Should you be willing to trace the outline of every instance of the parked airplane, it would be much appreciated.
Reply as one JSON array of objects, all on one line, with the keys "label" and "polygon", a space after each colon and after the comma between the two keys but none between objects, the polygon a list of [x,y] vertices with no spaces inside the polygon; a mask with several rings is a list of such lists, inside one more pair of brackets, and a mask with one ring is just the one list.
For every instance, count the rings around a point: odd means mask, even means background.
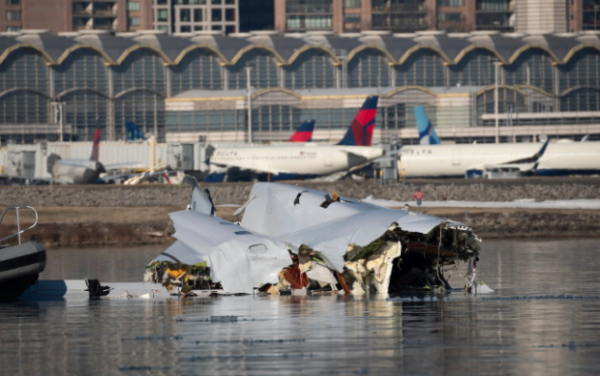
[{"label": "parked airplane", "polygon": [[48,157],[48,172],[53,176],[51,182],[55,182],[59,184],[94,184],[98,182],[99,175],[107,170],[128,167],[132,167],[138,163],[124,163],[107,165],[103,165],[99,160],[99,152],[101,129],[98,121],[95,132],[91,156],[89,160],[83,159],[61,159],[59,155],[53,154]]},{"label": "parked airplane", "polygon": [[512,143],[490,144],[461,144],[447,145],[439,144],[439,140],[423,108],[415,105],[415,113],[422,144],[404,146],[399,150],[400,159],[398,165],[398,169],[400,176],[404,172],[407,177],[469,177],[480,176],[486,171],[503,170],[528,175],[559,176],[578,174],[600,174],[600,142],[556,143],[549,143],[549,139],[544,143]]},{"label": "parked airplane", "polygon": [[346,170],[373,160],[385,154],[381,148],[370,148],[374,128],[377,109],[378,96],[371,96],[366,99],[343,138],[337,145],[320,145],[309,143],[298,145],[285,145],[217,148],[210,159],[211,171],[204,181],[213,182],[236,179],[231,169],[250,172],[253,178],[262,177],[268,173],[271,180],[281,180],[304,179],[327,175]]}]

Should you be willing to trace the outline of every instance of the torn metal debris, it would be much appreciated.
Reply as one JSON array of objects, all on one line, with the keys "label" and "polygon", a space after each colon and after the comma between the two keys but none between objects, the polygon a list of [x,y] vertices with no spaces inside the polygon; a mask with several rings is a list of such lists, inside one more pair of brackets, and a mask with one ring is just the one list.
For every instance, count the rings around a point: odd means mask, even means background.
[{"label": "torn metal debris", "polygon": [[415,290],[442,291],[451,288],[444,273],[446,268],[455,269],[460,262],[468,262],[468,269],[464,288],[470,292],[475,285],[475,268],[480,249],[480,241],[469,226],[438,217],[399,210],[392,210],[340,196],[337,192],[331,194],[290,185],[270,183],[255,183],[248,200],[235,214],[245,213],[240,224],[231,223],[215,216],[214,207],[207,193],[191,177],[184,180],[194,186],[189,210],[172,213],[176,242],[148,265],[145,280],[161,283],[171,291],[177,290],[182,292],[219,287],[231,294],[258,292],[273,295],[286,294],[290,291],[335,294],[341,293],[386,295]]}]

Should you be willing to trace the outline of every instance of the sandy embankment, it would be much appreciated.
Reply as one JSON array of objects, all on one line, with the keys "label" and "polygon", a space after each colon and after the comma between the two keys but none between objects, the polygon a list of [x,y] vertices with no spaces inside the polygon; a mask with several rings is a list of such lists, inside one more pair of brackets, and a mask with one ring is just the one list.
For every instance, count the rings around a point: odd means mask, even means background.
[{"label": "sandy embankment", "polygon": [[[64,187],[0,187],[0,206],[29,205],[36,207],[39,214],[39,223],[36,228],[24,234],[23,239],[34,239],[48,246],[88,245],[165,244],[172,242],[168,213],[184,209],[189,200],[190,188],[181,189],[171,186],[146,186],[134,187],[112,186],[68,186]],[[372,195],[377,198],[397,201],[412,200],[412,191],[423,190],[429,200],[504,201],[526,198],[538,200],[575,199],[600,199],[600,179],[586,179],[567,183],[554,180],[492,183],[488,182],[469,183],[445,181],[380,187],[373,182],[301,183],[302,186],[333,192],[352,197],[362,198]],[[596,237],[600,232],[600,210],[477,208],[436,208],[423,208],[423,213],[445,217],[476,227],[477,234],[484,238],[504,237]],[[216,205],[229,204],[242,204],[248,197],[252,185],[247,183],[207,185],[210,189]],[[0,229],[0,238],[17,230],[14,213],[5,218]],[[236,221],[241,219],[232,217],[235,207],[219,207],[217,214],[222,218]],[[33,214],[24,212],[21,216],[23,228],[33,222]]]}]

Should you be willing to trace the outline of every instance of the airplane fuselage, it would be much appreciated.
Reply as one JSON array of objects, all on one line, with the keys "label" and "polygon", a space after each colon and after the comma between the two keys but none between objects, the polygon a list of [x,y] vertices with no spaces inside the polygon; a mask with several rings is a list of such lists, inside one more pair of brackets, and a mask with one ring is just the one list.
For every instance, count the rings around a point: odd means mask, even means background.
[{"label": "airplane fuselage", "polygon": [[[482,169],[488,166],[497,166],[516,160],[531,157],[542,148],[542,143],[512,143],[510,144],[465,144],[443,145],[424,145],[404,146],[400,151],[400,159],[398,167],[400,175],[404,171],[407,177],[464,177],[468,170]],[[538,162],[537,168],[532,172],[538,175],[552,175],[591,174],[600,173],[600,142],[570,142],[568,143],[550,143],[547,149]]]},{"label": "airplane fuselage", "polygon": [[58,184],[95,184],[98,180],[100,173],[104,171],[102,165],[98,162],[90,160],[80,159],[64,159],[56,162],[53,168],[53,174]]},{"label": "airplane fuselage", "polygon": [[267,146],[228,148],[217,148],[210,159],[211,167],[211,172],[217,172],[219,166],[231,168],[232,167],[264,173],[270,173],[274,177],[281,175],[290,178],[294,176],[304,177],[328,175],[337,172],[346,170],[375,159],[383,155],[383,150],[376,147],[327,145],[304,144],[303,145]]}]

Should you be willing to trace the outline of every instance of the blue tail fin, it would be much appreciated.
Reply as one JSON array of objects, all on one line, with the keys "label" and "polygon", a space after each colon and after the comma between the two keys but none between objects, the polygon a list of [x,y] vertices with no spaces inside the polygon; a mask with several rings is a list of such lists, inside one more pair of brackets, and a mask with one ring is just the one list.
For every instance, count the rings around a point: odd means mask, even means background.
[{"label": "blue tail fin", "polygon": [[127,140],[128,141],[130,141],[145,140],[145,139],[142,133],[138,128],[136,124],[132,122],[126,122]]},{"label": "blue tail fin", "polygon": [[371,146],[372,137],[375,125],[375,121],[377,110],[378,96],[368,96],[366,99],[361,108],[360,108],[342,140],[336,145],[361,146]]},{"label": "blue tail fin", "polygon": [[420,142],[421,145],[437,145],[441,144],[441,142],[435,131],[431,122],[422,106],[414,106],[414,110],[419,134]]}]

